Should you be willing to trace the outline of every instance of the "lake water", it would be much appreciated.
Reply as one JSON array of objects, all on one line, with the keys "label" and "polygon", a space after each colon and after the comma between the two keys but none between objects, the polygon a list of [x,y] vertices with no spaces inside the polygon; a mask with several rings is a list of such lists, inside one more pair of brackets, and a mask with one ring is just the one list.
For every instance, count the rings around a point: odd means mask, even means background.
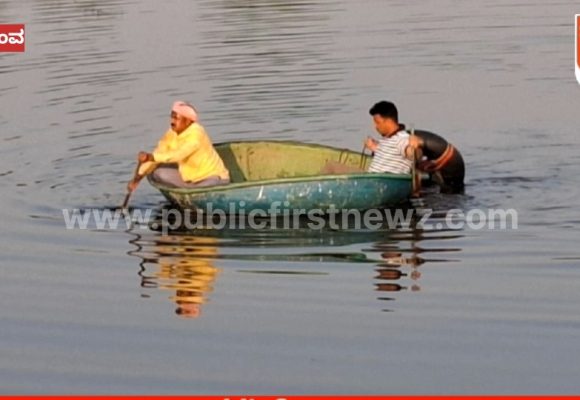
[{"label": "lake water", "polygon": [[[580,370],[577,347],[580,339],[580,257],[579,240],[580,88],[574,77],[574,14],[580,11],[572,2],[472,1],[411,2],[390,0],[173,0],[168,2],[119,0],[0,0],[1,23],[26,23],[26,53],[0,54],[0,221],[0,393],[298,394],[303,393],[578,393]],[[198,230],[164,235],[149,228],[66,230],[62,210],[116,207],[122,201],[138,150],[151,149],[168,125],[169,106],[177,98],[193,102],[214,142],[266,138],[299,140],[360,150],[364,137],[374,134],[368,110],[374,102],[387,98],[397,103],[402,121],[444,135],[462,151],[467,164],[466,195],[428,194],[419,205],[443,213],[450,209],[515,209],[518,216],[517,229],[424,229],[417,227],[376,230]],[[145,182],[130,201],[137,210],[158,209],[165,200]]]}]

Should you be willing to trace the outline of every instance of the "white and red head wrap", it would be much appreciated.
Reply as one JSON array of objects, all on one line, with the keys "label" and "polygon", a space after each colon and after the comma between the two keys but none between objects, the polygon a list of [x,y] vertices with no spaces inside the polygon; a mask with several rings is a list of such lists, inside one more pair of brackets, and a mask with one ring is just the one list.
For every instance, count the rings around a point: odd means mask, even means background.
[{"label": "white and red head wrap", "polygon": [[188,119],[194,122],[198,121],[198,116],[196,110],[192,105],[182,101],[175,101],[172,107],[172,111],[179,115]]}]

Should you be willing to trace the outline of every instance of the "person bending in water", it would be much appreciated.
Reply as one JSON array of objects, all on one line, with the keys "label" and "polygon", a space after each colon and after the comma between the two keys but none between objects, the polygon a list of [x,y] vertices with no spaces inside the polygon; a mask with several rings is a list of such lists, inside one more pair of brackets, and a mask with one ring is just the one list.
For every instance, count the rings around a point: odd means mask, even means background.
[{"label": "person bending in water", "polygon": [[459,151],[442,137],[432,132],[417,130],[413,136],[409,135],[404,126],[398,122],[398,111],[393,102],[381,101],[372,106],[369,112],[373,119],[377,131],[383,138],[379,140],[368,138],[364,145],[375,153],[368,172],[383,173],[410,173],[413,159],[418,160],[417,167],[420,171],[430,174],[432,178],[441,188],[441,192],[454,193],[460,193],[464,188],[464,181],[465,169],[463,159]]}]

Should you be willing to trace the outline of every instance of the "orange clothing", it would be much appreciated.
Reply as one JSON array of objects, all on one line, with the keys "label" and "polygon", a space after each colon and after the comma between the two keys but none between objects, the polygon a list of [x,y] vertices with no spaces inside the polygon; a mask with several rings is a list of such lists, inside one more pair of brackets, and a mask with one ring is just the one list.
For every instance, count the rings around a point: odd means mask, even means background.
[{"label": "orange clothing", "polygon": [[213,146],[210,139],[202,125],[198,123],[192,123],[189,127],[180,134],[170,129],[162,137],[153,153],[155,163],[177,163],[180,174],[183,180],[189,182],[198,182],[213,176],[218,176],[222,179],[229,179],[229,173],[219,155]]}]

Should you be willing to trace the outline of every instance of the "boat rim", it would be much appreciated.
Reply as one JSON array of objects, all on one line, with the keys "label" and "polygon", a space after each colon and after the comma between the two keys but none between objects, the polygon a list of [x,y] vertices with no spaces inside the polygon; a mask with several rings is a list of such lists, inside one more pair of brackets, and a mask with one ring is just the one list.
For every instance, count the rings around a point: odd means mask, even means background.
[{"label": "boat rim", "polygon": [[411,180],[411,174],[370,173],[335,174],[306,176],[302,177],[282,178],[242,182],[196,188],[173,188],[164,186],[151,178],[151,174],[147,176],[149,181],[156,189],[169,191],[177,193],[202,193],[210,191],[224,191],[241,188],[245,188],[257,186],[266,186],[279,184],[296,183],[322,181],[347,180],[357,179],[374,180],[384,180],[385,178],[397,180]]}]

